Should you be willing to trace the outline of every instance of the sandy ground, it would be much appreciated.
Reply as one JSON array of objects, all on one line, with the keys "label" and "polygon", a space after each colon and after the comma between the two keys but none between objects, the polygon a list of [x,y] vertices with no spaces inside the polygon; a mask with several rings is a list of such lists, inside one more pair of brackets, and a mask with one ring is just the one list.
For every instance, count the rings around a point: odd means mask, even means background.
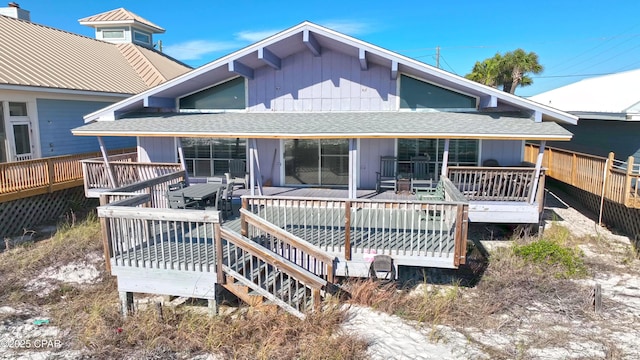
[{"label": "sandy ground", "polygon": [[[472,327],[457,329],[442,326],[426,329],[409,324],[397,317],[377,312],[367,308],[352,307],[349,311],[350,315],[342,330],[351,333],[355,332],[370,342],[369,353],[371,359],[489,359],[493,356],[485,350],[492,348],[513,354],[510,358],[535,359],[640,359],[640,268],[638,259],[631,264],[621,263],[630,246],[629,239],[601,227],[578,204],[568,204],[566,195],[550,193],[547,203],[546,226],[562,225],[578,236],[592,236],[595,244],[580,246],[589,262],[603,264],[591,279],[580,281],[586,285],[602,284],[603,312],[589,321],[567,321],[566,317],[556,317],[551,313],[532,305],[530,311],[518,315],[524,317],[519,319],[505,319],[505,321],[519,323],[517,327],[508,327],[503,330],[476,329]],[[496,239],[482,242],[489,248],[506,244],[500,238],[499,230],[488,227],[483,231],[475,232],[473,236],[482,236],[479,240]],[[518,347],[534,337],[547,346],[518,351]],[[554,337],[568,340],[554,342]]]},{"label": "sandy ground", "polygon": [[[348,319],[340,330],[351,334],[356,333],[370,342],[369,353],[371,359],[491,359],[487,349],[492,348],[508,352],[531,337],[545,336],[552,338],[558,334],[570,337],[570,342],[561,346],[551,340],[544,348],[528,348],[521,353],[515,352],[513,358],[540,359],[640,359],[640,269],[639,260],[634,260],[631,265],[620,263],[619,258],[625,254],[630,244],[628,238],[613,233],[597,225],[594,221],[566,202],[566,197],[556,197],[552,195],[547,202],[547,225],[560,224],[579,236],[588,235],[598,239],[592,244],[583,246],[584,255],[593,263],[603,264],[601,268],[589,279],[579,282],[584,285],[601,284],[605,310],[589,322],[555,319],[534,306],[517,321],[520,325],[516,328],[493,330],[472,328],[454,329],[443,325],[424,329],[393,316],[362,307],[352,306],[348,307]],[[39,309],[16,309],[0,303],[0,319],[12,319],[0,321],[0,359],[71,359],[79,357],[83,352],[63,350],[59,343],[64,337],[56,327],[48,324],[46,315]],[[84,261],[45,270],[27,286],[36,296],[46,294],[51,288],[45,285],[54,281],[88,284],[98,278],[97,263],[101,261],[99,257],[89,256]],[[476,233],[484,240],[492,239],[497,244],[504,244],[499,234],[487,227],[486,231]],[[15,339],[29,339],[29,344],[16,344]],[[198,359],[211,359],[215,356],[202,356]],[[24,349],[15,350],[11,347],[20,346]]]}]

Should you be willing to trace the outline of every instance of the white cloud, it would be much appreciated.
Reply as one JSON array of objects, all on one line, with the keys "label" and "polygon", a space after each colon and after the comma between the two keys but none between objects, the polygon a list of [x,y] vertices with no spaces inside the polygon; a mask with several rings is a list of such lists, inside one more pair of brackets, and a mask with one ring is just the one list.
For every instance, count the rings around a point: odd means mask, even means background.
[{"label": "white cloud", "polygon": [[239,48],[241,45],[236,42],[222,41],[198,40],[192,40],[184,42],[165,46],[162,51],[181,61],[196,60],[200,59],[205,55],[216,52]]},{"label": "white cloud", "polygon": [[282,30],[263,30],[261,31],[242,31],[235,34],[236,39],[253,43],[264,39]]},{"label": "white cloud", "polygon": [[372,24],[366,22],[345,20],[326,20],[328,21],[318,22],[318,23],[323,26],[336,31],[342,33],[353,36],[365,34],[373,31],[374,27]]}]

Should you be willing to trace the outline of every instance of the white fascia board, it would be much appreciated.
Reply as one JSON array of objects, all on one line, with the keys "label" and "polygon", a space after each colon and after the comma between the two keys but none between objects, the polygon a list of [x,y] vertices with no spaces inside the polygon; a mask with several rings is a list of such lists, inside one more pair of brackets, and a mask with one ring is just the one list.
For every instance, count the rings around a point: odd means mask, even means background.
[{"label": "white fascia board", "polygon": [[77,136],[133,136],[156,137],[196,137],[239,138],[263,138],[280,139],[325,138],[329,139],[344,138],[412,138],[467,139],[485,139],[508,140],[539,140],[562,141],[569,141],[573,135],[541,135],[503,134],[499,135],[493,134],[467,134],[449,133],[427,134],[411,134],[401,133],[397,134],[389,133],[348,133],[344,134],[328,133],[253,133],[203,132],[160,132],[138,131],[110,131],[80,130],[72,130],[72,133]]},{"label": "white fascia board", "polygon": [[98,96],[105,97],[116,97],[120,98],[127,97],[131,96],[131,94],[121,93],[115,93],[83,90],[65,89],[61,88],[41,87],[36,86],[22,85],[0,84],[0,90],[21,91],[37,92],[54,93],[62,94],[79,95]]}]

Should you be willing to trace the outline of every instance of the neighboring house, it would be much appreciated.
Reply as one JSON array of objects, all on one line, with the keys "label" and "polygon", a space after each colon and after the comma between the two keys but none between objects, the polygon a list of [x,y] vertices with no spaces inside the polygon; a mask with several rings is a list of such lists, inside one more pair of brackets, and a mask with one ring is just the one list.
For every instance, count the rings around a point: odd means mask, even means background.
[{"label": "neighboring house", "polygon": [[[0,163],[97,151],[99,147],[96,139],[73,137],[69,130],[83,123],[83,115],[151,88],[190,70],[188,66],[153,49],[153,34],[163,33],[164,29],[122,8],[83,19],[79,23],[96,28],[96,39],[90,38],[31,22],[29,12],[12,3],[6,8],[0,8],[0,123]],[[136,146],[135,138],[112,138],[106,143],[111,149]]]},{"label": "neighboring house", "polygon": [[634,156],[636,164],[640,162],[640,141],[638,137],[640,130],[640,77],[640,69],[586,79],[530,97],[533,101],[571,113],[579,117],[578,126],[573,126],[569,129],[574,135],[571,141],[562,143],[548,142],[547,145],[573,151],[606,157],[610,152],[614,152],[617,160],[626,161],[629,156]]}]

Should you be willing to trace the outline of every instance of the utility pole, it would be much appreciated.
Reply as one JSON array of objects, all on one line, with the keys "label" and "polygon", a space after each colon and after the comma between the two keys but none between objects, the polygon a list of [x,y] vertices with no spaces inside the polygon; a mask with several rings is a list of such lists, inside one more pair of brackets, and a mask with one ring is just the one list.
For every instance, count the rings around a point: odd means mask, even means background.
[{"label": "utility pole", "polygon": [[440,48],[438,45],[436,48],[436,68],[440,68]]}]

